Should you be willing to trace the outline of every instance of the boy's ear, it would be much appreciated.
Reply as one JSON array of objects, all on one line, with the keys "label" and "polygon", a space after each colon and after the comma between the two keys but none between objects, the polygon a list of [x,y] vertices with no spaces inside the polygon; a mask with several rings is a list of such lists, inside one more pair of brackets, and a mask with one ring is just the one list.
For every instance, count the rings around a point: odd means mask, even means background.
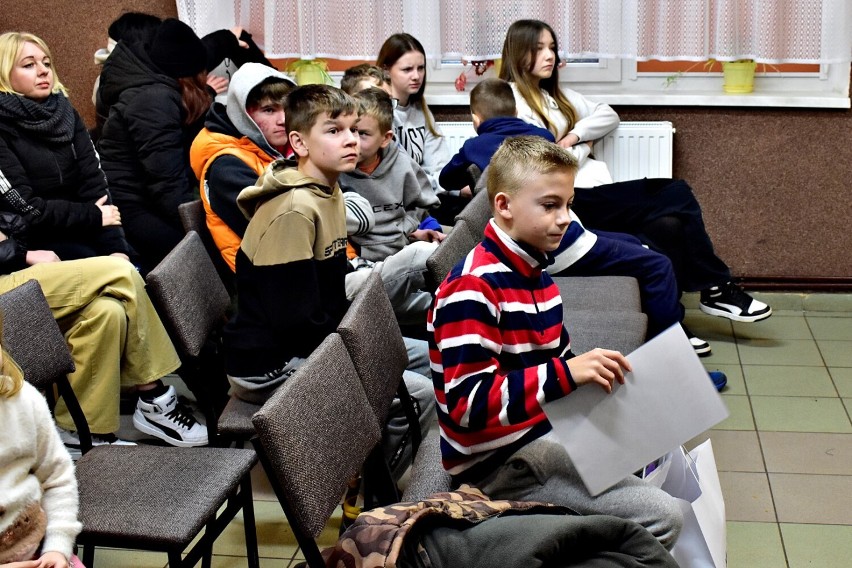
[{"label": "boy's ear", "polygon": [[390,130],[385,133],[383,142],[381,144],[380,148],[384,149],[385,148],[390,144],[393,139],[393,132],[394,131]]},{"label": "boy's ear", "polygon": [[473,124],[474,130],[478,130],[479,127],[482,121],[480,117],[475,113],[471,113]]},{"label": "boy's ear", "polygon": [[494,198],[494,216],[499,216],[502,220],[508,221],[512,219],[512,215],[510,207],[511,200],[511,196],[503,192],[498,192]]},{"label": "boy's ear", "polygon": [[308,156],[308,148],[302,135],[297,131],[292,131],[288,133],[288,137],[291,147],[296,154],[300,157],[304,157]]}]

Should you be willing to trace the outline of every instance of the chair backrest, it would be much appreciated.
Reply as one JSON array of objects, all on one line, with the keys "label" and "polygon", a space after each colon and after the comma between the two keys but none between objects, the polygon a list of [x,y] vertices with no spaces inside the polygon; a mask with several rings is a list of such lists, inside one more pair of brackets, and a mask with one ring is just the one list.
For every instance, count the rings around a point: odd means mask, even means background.
[{"label": "chair backrest", "polygon": [[349,479],[355,475],[381,438],[381,430],[365,394],[353,363],[340,335],[332,332],[315,350],[287,381],[282,385],[253,417],[261,459],[293,528],[314,539],[320,534],[344,493]]},{"label": "chair backrest", "polygon": [[219,276],[229,293],[234,292],[235,282],[234,274],[223,258],[206,224],[206,213],[202,201],[198,199],[193,201],[180,204],[177,209],[185,232],[195,231],[199,236]]},{"label": "chair backrest", "polygon": [[86,418],[66,376],[75,370],[75,365],[64,336],[55,320],[39,283],[35,280],[30,280],[0,296],[0,310],[3,314],[3,346],[22,370],[25,379],[39,390],[46,391],[49,402],[53,402],[53,386],[56,386],[65,403],[79,436],[83,453],[91,449],[91,437]]},{"label": "chair backrest", "polygon": [[14,360],[21,368],[27,381],[40,390],[45,390],[53,385],[57,377],[62,376],[74,371],[75,366],[64,337],[51,312],[38,281],[30,280],[0,296],[0,309],[3,315],[3,345]]},{"label": "chair backrest", "polygon": [[230,298],[198,234],[191,230],[181,241],[146,277],[149,293],[172,332],[172,339],[178,349],[189,356],[197,357],[213,329],[221,323],[230,305]]},{"label": "chair backrest", "polygon": [[380,276],[374,273],[370,275],[345,314],[337,329],[353,362],[374,413],[380,424],[385,424],[391,403],[398,389],[404,371],[408,365],[407,350],[391,305]]},{"label": "chair backrest", "polygon": [[426,262],[427,271],[426,278],[426,285],[429,290],[434,291],[456,264],[470,252],[482,239],[482,232],[475,233],[465,219],[458,218],[452,230],[429,257]]},{"label": "chair backrest", "polygon": [[479,234],[479,240],[481,240],[486,226],[492,215],[491,205],[488,196],[487,189],[483,189],[474,195],[472,199],[456,217],[456,222],[463,220],[467,222],[471,231],[475,234]]},{"label": "chair backrest", "polygon": [[196,199],[194,201],[183,203],[178,206],[178,211],[181,222],[185,232],[195,231],[201,235],[203,231],[207,231],[206,222],[206,214],[201,199]]}]

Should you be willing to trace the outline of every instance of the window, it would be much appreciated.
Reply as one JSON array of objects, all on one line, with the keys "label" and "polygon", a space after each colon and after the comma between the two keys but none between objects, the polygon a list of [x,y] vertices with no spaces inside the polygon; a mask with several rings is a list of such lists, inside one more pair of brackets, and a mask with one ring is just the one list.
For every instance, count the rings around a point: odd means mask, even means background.
[{"label": "window", "polygon": [[[423,42],[431,63],[427,96],[430,104],[467,104],[467,94],[455,92],[454,82],[463,68],[453,60],[498,58],[505,32],[511,22],[523,17],[545,20],[556,30],[565,58],[594,59],[598,62],[574,62],[560,75],[586,94],[617,104],[696,104],[778,106],[817,106],[849,108],[849,63],[852,56],[852,3],[842,0],[570,0],[366,0],[345,4],[332,0],[178,0],[178,14],[200,34],[240,24],[251,31],[272,57],[371,59],[385,38],[398,31],[407,31]],[[663,89],[666,73],[639,71],[636,61],[685,59],[699,61],[710,59],[724,60],[749,58],[768,63],[812,63],[820,65],[818,73],[790,71],[757,75],[755,95],[726,97],[722,92],[719,73],[691,72],[679,77],[674,88]]]}]

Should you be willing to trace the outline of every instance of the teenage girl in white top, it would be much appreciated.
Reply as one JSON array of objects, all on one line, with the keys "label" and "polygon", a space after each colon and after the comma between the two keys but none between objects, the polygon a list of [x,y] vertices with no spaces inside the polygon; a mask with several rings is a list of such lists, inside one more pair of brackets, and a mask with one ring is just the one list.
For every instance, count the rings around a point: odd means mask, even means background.
[{"label": "teenage girl in white top", "polygon": [[701,291],[700,308],[707,313],[743,322],[759,321],[772,315],[769,306],[752,298],[733,282],[729,268],[714,252],[702,218],[700,206],[687,183],[682,180],[662,179],[644,179],[613,183],[604,163],[592,159],[593,142],[617,127],[619,123],[618,115],[608,105],[591,101],[575,91],[560,87],[558,73],[560,62],[556,35],[550,25],[537,20],[518,20],[510,26],[503,47],[500,77],[512,84],[520,119],[550,130],[555,136],[558,144],[573,153],[580,163],[572,209],[580,216],[587,228],[631,234],[671,259],[681,291]]}]

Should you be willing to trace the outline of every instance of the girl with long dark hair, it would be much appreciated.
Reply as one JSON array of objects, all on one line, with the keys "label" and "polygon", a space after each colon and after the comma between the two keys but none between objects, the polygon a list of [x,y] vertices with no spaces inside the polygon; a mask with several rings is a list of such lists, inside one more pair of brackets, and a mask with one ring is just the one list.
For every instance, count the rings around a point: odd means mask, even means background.
[{"label": "girl with long dark hair", "polygon": [[574,154],[580,165],[575,184],[575,197],[572,208],[589,229],[631,234],[671,259],[680,291],[701,291],[700,309],[706,313],[742,322],[758,321],[771,316],[771,308],[750,296],[732,281],[730,269],[715,253],[704,225],[700,207],[689,185],[683,180],[661,179],[644,179],[613,183],[604,163],[595,160],[591,154],[593,143],[618,126],[619,116],[606,104],[593,102],[575,91],[560,87],[558,70],[561,64],[556,34],[547,23],[536,20],[518,20],[510,26],[504,42],[500,78],[511,82],[520,118],[549,130],[554,134],[558,144]]}]

